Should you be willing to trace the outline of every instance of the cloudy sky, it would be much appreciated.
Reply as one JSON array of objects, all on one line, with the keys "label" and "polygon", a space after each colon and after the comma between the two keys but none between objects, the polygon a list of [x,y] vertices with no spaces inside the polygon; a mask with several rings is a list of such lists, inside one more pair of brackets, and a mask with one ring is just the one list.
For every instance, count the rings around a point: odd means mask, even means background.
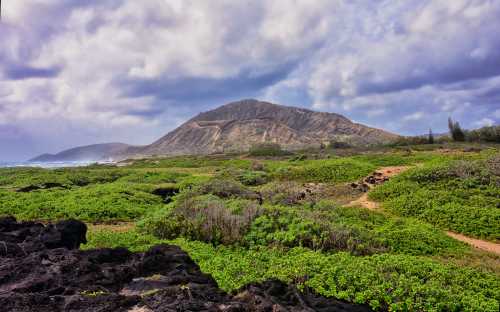
[{"label": "cloudy sky", "polygon": [[54,152],[77,145],[116,141],[137,144],[150,143],[195,114],[236,99],[255,98],[284,104],[340,113],[356,121],[403,134],[420,134],[432,127],[435,132],[445,131],[447,116],[452,116],[468,128],[500,123],[500,0],[272,0],[139,0],[2,0],[2,20],[0,24],[0,161],[25,159],[43,152]]}]

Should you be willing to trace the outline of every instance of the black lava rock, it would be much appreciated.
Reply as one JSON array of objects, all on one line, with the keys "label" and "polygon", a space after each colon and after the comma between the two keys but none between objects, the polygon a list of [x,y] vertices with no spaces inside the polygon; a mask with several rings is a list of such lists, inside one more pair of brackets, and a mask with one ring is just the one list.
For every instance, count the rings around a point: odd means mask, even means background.
[{"label": "black lava rock", "polygon": [[274,280],[248,285],[234,294],[228,294],[219,289],[214,279],[210,276],[201,272],[199,268],[189,256],[177,246],[165,245],[154,246],[145,253],[133,253],[123,248],[91,250],[83,251],[78,249],[81,243],[85,243],[86,225],[79,221],[69,220],[46,226],[33,222],[18,222],[12,217],[0,218],[0,311],[26,312],[30,311],[45,312],[70,311],[106,312],[125,311],[135,312],[166,311],[218,311],[222,312],[251,311],[261,312],[284,311],[294,312],[299,311],[371,311],[368,307],[325,298],[316,294],[307,288],[305,292],[300,292],[294,285],[290,285]]}]

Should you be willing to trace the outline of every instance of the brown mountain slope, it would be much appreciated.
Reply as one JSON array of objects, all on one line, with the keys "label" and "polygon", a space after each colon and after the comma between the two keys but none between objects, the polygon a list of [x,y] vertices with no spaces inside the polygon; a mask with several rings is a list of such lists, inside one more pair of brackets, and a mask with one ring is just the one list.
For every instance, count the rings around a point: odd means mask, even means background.
[{"label": "brown mountain slope", "polygon": [[225,105],[213,110],[199,114],[152,144],[144,147],[130,149],[127,154],[142,155],[165,155],[206,154],[222,152],[245,151],[256,143],[271,142],[279,143],[284,149],[295,150],[312,146],[316,146],[333,140],[347,142],[354,145],[364,145],[384,143],[396,139],[397,135],[381,130],[354,123],[343,116],[331,113],[317,112],[305,109],[283,106],[255,100],[243,100]]},{"label": "brown mountain slope", "polygon": [[104,143],[78,147],[66,150],[56,154],[43,154],[29,160],[31,162],[50,162],[73,161],[98,161],[105,160],[109,158],[113,155],[122,153],[126,150],[132,146],[126,144],[120,143]]}]

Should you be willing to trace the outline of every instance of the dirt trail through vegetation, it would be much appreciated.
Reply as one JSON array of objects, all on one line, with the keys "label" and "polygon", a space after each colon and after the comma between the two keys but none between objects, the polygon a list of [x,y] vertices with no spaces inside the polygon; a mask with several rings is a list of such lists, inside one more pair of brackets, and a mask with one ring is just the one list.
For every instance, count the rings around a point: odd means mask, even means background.
[{"label": "dirt trail through vegetation", "polygon": [[[376,171],[370,176],[364,179],[362,183],[368,187],[368,191],[377,185],[382,184],[387,181],[392,177],[397,175],[409,169],[409,166],[398,166],[394,167],[384,167]],[[478,249],[500,255],[500,244],[477,239],[465,236],[466,235],[458,234],[453,232],[447,231],[446,234],[455,239],[470,245]],[[369,199],[367,191],[359,198],[349,203],[348,206],[352,207],[359,206],[372,210],[380,209],[380,204]]]},{"label": "dirt trail through vegetation", "polygon": [[457,240],[461,241],[481,250],[493,253],[500,255],[500,244],[495,243],[481,240],[468,237],[464,235],[448,231],[447,230],[446,234],[451,237]]},{"label": "dirt trail through vegetation", "polygon": [[[368,190],[376,186],[385,182],[390,178],[403,172],[409,169],[409,166],[393,166],[391,167],[384,167],[377,170],[371,175],[367,177],[361,182],[357,185],[364,187]],[[361,197],[349,203],[348,206],[361,206],[370,210],[374,210],[379,208],[379,203],[373,201],[368,198],[368,192],[365,192]]]}]

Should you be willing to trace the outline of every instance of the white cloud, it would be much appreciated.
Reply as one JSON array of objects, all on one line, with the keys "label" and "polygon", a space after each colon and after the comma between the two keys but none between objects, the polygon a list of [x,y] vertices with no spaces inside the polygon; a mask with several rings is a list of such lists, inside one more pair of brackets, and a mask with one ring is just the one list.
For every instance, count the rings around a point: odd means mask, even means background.
[{"label": "white cloud", "polygon": [[403,121],[416,121],[420,120],[425,116],[423,112],[416,112],[409,115],[403,117]]},{"label": "white cloud", "polygon": [[498,109],[493,112],[493,116],[498,119],[500,119],[500,109]]},{"label": "white cloud", "polygon": [[[361,121],[394,131],[420,132],[432,125],[421,122],[425,112],[425,122],[439,122],[451,115],[471,125],[477,120],[499,118],[496,88],[500,79],[500,36],[500,2],[484,0],[373,1],[323,0],[270,1],[114,0],[64,1],[60,0],[4,0],[3,22],[0,27],[0,123],[14,125],[34,132],[35,124],[49,128],[56,120],[68,131],[81,131],[90,134],[82,139],[89,143],[93,136],[146,143],[198,110],[220,104],[227,99],[260,95],[273,101],[336,111]],[[37,71],[28,79],[12,79],[12,68],[27,76],[35,69],[49,69],[55,66],[61,70],[53,75]],[[62,132],[58,128],[52,132],[53,138]]]},{"label": "white cloud", "polygon": [[480,127],[489,126],[493,126],[495,123],[495,121],[489,118],[484,118],[480,120],[479,120],[474,123],[475,126]]}]

